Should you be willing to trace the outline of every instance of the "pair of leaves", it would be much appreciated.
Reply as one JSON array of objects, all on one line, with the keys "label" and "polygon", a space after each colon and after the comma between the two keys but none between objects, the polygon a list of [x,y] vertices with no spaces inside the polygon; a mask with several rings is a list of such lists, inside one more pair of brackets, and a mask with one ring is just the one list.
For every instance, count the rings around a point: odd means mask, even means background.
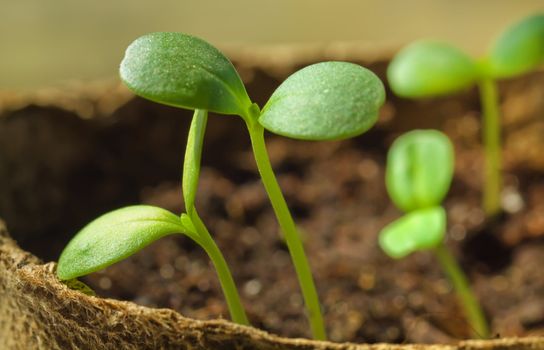
[{"label": "pair of leaves", "polygon": [[[364,132],[374,124],[385,98],[383,84],[373,73],[358,65],[342,62],[326,62],[310,66],[295,73],[276,90],[260,114],[257,105],[252,103],[238,74],[229,60],[218,50],[203,40],[181,33],[152,33],[139,38],[128,47],[120,68],[121,79],[139,96],[161,103],[177,107],[195,109],[195,113],[189,136],[184,167],[183,190],[185,202],[189,215],[193,210],[198,177],[203,135],[206,123],[208,110],[219,113],[240,115],[244,118],[256,118],[267,130],[295,138],[321,140],[346,138]],[[185,214],[180,218],[164,209],[148,206],[132,206],[108,213],[91,222],[76,235],[60,255],[57,273],[61,279],[67,280],[99,270],[131,255],[163,236],[176,233],[186,234],[199,244],[199,239],[189,217]]]},{"label": "pair of leaves", "polygon": [[360,134],[375,124],[379,109],[386,99],[383,84],[372,72],[360,66],[345,62],[324,62],[309,66],[293,74],[275,91],[260,114],[252,103],[238,74],[229,60],[217,49],[201,39],[182,33],[152,33],[139,38],[128,47],[120,69],[121,78],[132,91],[141,96],[160,103],[191,109],[204,109],[223,114],[237,114],[246,119],[257,118],[263,127],[272,132],[294,138],[312,140],[329,140],[346,138]]},{"label": "pair of leaves", "polygon": [[389,194],[396,206],[407,212],[404,216],[387,226],[380,232],[379,243],[385,253],[394,258],[401,258],[415,251],[434,248],[442,242],[446,229],[446,214],[440,204],[449,189],[453,173],[454,162],[453,147],[448,138],[441,132],[434,130],[416,130],[407,133],[398,138],[391,147],[387,157],[386,178],[386,186]]},{"label": "pair of leaves", "polygon": [[445,43],[426,41],[417,42],[403,49],[393,60],[388,68],[387,75],[391,88],[397,95],[407,97],[420,97],[444,95],[470,87],[483,77],[498,79],[516,76],[530,71],[544,63],[544,14],[537,14],[527,18],[509,28],[500,35],[494,43],[483,61],[477,62],[459,49]]}]

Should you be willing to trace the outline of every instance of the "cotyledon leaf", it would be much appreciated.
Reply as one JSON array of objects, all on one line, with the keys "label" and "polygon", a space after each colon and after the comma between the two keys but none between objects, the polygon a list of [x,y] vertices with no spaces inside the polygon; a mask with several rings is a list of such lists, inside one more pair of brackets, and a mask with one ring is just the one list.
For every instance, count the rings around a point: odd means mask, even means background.
[{"label": "cotyledon leaf", "polygon": [[400,51],[391,62],[387,70],[387,77],[392,90],[399,96],[414,98],[443,95],[456,92],[469,87],[476,83],[480,73],[479,69],[473,59],[457,48],[445,43],[429,41],[419,41],[408,46]]},{"label": "cotyledon leaf", "polygon": [[435,248],[441,243],[444,237],[446,229],[446,214],[444,209],[440,206],[428,208],[414,211],[407,214],[388,225],[380,232],[379,239],[379,244],[382,249],[388,256],[398,259],[417,251]]},{"label": "cotyledon leaf", "polygon": [[486,62],[488,65],[489,74],[496,78],[503,78],[510,77],[525,73],[536,68],[538,66],[544,64],[544,13],[540,13],[528,17],[505,30],[497,39],[491,49]]},{"label": "cotyledon leaf", "polygon": [[136,205],[123,208],[104,214],[87,225],[70,241],[60,256],[57,269],[57,274],[61,280],[68,280],[94,272],[113,264],[135,253],[156,240],[167,235],[177,233],[186,234],[194,240],[197,240],[195,235],[179,217],[169,211],[156,207],[144,205]]},{"label": "cotyledon leaf", "polygon": [[385,93],[383,85],[374,73],[358,65],[346,62],[322,62],[304,68],[296,72],[285,80],[276,90],[265,105],[259,118],[259,123],[269,131],[292,138],[310,140],[329,140],[342,139],[358,135],[369,129],[377,120],[379,109],[383,104],[385,99]]},{"label": "cotyledon leaf", "polygon": [[203,109],[224,114],[231,114],[246,115],[251,103],[244,86],[232,63],[216,48],[202,39],[186,34],[174,32],[158,32],[145,35],[135,40],[127,49],[120,67],[120,76],[124,83],[136,94],[153,101],[168,105],[190,109]]},{"label": "cotyledon leaf", "polygon": [[398,137],[388,151],[386,169],[386,187],[389,194],[396,206],[405,212],[418,209],[439,205],[446,195],[451,184],[454,170],[454,154],[453,145],[446,135],[437,130],[413,130]]}]

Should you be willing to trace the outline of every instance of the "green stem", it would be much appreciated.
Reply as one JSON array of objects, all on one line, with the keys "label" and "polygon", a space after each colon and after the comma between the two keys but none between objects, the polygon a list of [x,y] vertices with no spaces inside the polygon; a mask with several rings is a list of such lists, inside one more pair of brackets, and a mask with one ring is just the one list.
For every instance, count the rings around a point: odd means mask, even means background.
[{"label": "green stem", "polygon": [[195,109],[188,134],[185,154],[183,166],[182,190],[186,211],[190,217],[194,208],[195,197],[198,189],[198,185],[201,162],[203,143],[208,117],[208,110]]},{"label": "green stem", "polygon": [[233,321],[240,324],[250,325],[246,315],[231,273],[225,260],[221,252],[204,224],[198,214],[194,205],[195,198],[198,185],[203,141],[207,122],[207,110],[195,110],[189,131],[184,161],[182,185],[183,193],[187,214],[195,228],[198,238],[197,242],[206,252],[210,258],[215,268]]},{"label": "green stem", "polygon": [[480,95],[482,111],[482,137],[484,146],[485,158],[485,167],[484,171],[485,175],[483,190],[483,204],[484,210],[488,216],[492,216],[500,212],[500,194],[502,185],[501,166],[500,118],[499,113],[498,93],[496,83],[492,78],[483,77],[479,83]]},{"label": "green stem", "polygon": [[469,286],[468,280],[457,262],[443,243],[441,243],[434,251],[440,264],[453,285],[460,300],[469,323],[473,331],[473,335],[477,338],[488,338],[489,334],[489,329],[484,315],[480,305]]},{"label": "green stem", "polygon": [[202,243],[201,245],[210,258],[215,268],[225,297],[232,320],[236,323],[244,325],[250,325],[249,321],[242,305],[236,286],[229,268],[220,250],[200,218],[196,210],[194,210],[192,214],[191,218],[199,236],[200,236]]},{"label": "green stem", "polygon": [[303,245],[280,188],[271,166],[264,140],[264,129],[259,123],[248,122],[249,118],[246,121],[248,128],[255,158],[259,172],[282,231],[294,265],[305,302],[312,333],[314,338],[322,340],[326,339],[326,334],[323,319],[316,289],[309,264],[304,251]]}]

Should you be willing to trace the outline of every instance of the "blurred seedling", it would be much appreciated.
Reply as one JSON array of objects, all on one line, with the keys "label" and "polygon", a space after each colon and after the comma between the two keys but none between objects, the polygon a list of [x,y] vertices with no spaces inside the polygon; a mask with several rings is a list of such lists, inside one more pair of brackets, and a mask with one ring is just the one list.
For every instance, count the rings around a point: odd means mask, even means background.
[{"label": "blurred seedling", "polygon": [[285,238],[300,284],[313,336],[318,339],[326,339],[325,329],[315,285],[301,240],[271,166],[264,141],[264,130],[293,138],[307,140],[339,140],[362,134],[374,124],[385,98],[383,84],[372,72],[358,65],[345,62],[323,62],[303,68],[286,79],[276,90],[262,109],[251,101],[239,76],[231,62],[217,49],[201,39],[181,33],[152,33],[139,38],[128,47],[120,68],[121,79],[137,95],[162,104],[195,110],[188,139],[183,172],[182,186],[186,212],[179,217],[160,208],[145,206],[128,207],[104,215],[80,231],[61,255],[58,272],[60,279],[69,279],[95,271],[131,255],[156,239],[171,233],[184,233],[206,250],[216,268],[234,321],[248,324],[230,273],[220,252],[194,207],[200,168],[200,162],[208,111],[220,114],[241,116],[247,127],[258,169]]},{"label": "blurred seedling", "polygon": [[497,80],[515,77],[533,70],[544,62],[544,14],[540,13],[526,18],[507,29],[497,38],[485,56],[480,59],[473,59],[459,49],[446,43],[430,41],[421,41],[413,43],[399,52],[388,67],[387,76],[392,89],[399,97],[420,98],[452,94],[475,85],[479,88],[482,112],[482,138],[485,156],[482,206],[487,215],[491,217],[500,211],[500,195],[502,186],[501,161],[500,123]]},{"label": "blurred seedling", "polygon": [[441,204],[449,189],[453,175],[454,163],[453,147],[447,136],[437,130],[415,130],[400,136],[393,144],[388,152],[386,170],[386,188],[394,204],[406,214],[383,228],[379,236],[379,245],[387,255],[395,259],[400,259],[412,253],[427,250],[432,250],[455,289],[475,337],[487,337],[489,333],[488,326],[480,305],[471,290],[467,278],[459,265],[444,243],[447,221],[446,213]]}]

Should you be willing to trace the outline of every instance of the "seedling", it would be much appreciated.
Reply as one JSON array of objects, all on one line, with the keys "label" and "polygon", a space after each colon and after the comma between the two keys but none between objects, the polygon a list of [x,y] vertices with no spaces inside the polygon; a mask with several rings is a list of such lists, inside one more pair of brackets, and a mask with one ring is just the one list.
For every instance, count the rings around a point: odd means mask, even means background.
[{"label": "seedling", "polygon": [[[121,79],[136,94],[156,102],[176,107],[195,110],[184,163],[183,190],[187,213],[178,218],[174,215],[157,208],[141,207],[129,207],[105,216],[81,231],[67,247],[59,262],[59,277],[66,279],[95,271],[111,263],[118,261],[163,235],[176,232],[184,233],[205,248],[217,268],[220,279],[228,270],[220,253],[199,217],[194,206],[207,111],[223,114],[240,116],[247,126],[257,166],[288,246],[304,298],[313,335],[316,339],[325,339],[325,329],[313,277],[297,230],[271,166],[264,141],[264,130],[294,138],[308,140],[338,140],[362,134],[374,124],[385,97],[383,84],[372,72],[360,66],[344,62],[327,62],[311,65],[295,73],[279,86],[262,109],[251,101],[239,76],[232,64],[219,50],[199,38],[180,33],[152,33],[139,38],[128,47],[120,68]],[[241,305],[233,283],[226,283],[233,288],[223,288],[230,305]],[[131,230],[130,238],[122,232]],[[246,320],[241,316],[237,318],[242,324]],[[225,280],[233,282],[229,273]],[[239,312],[230,314],[242,314],[241,306]],[[136,215],[145,210],[145,215]]]},{"label": "seedling", "polygon": [[58,277],[62,280],[70,280],[99,270],[117,262],[137,252],[153,242],[167,235],[178,233],[188,236],[205,250],[215,267],[233,321],[245,325],[249,324],[232,276],[223,256],[210,234],[198,215],[194,205],[195,195],[198,185],[202,142],[207,119],[207,111],[196,109],[194,115],[189,132],[185,157],[182,185],[184,198],[187,214],[183,213],[181,217],[161,208],[144,205],[131,206],[116,210],[103,215],[87,225],[70,241],[60,256],[57,271]]},{"label": "seedling", "polygon": [[399,96],[414,98],[437,96],[451,94],[475,85],[479,86],[482,112],[482,136],[485,154],[483,200],[483,207],[487,215],[492,216],[500,212],[500,194],[502,185],[500,139],[500,123],[497,86],[496,81],[499,79],[515,77],[533,70],[544,62],[544,14],[538,14],[529,17],[507,29],[496,40],[485,57],[475,60],[460,50],[446,43],[427,41],[413,43],[398,53],[389,66],[387,74],[391,88]]},{"label": "seedling", "polygon": [[470,289],[468,281],[461,268],[445,245],[444,240],[447,224],[446,212],[440,204],[447,193],[453,176],[454,158],[453,148],[448,138],[437,130],[415,130],[400,137],[393,143],[387,157],[386,178],[386,187],[393,202],[398,208],[406,212],[404,216],[385,227],[380,233],[379,244],[386,254],[395,259],[399,259],[418,251],[429,250],[433,251],[456,291],[475,336],[485,338],[490,334],[481,307]]}]

